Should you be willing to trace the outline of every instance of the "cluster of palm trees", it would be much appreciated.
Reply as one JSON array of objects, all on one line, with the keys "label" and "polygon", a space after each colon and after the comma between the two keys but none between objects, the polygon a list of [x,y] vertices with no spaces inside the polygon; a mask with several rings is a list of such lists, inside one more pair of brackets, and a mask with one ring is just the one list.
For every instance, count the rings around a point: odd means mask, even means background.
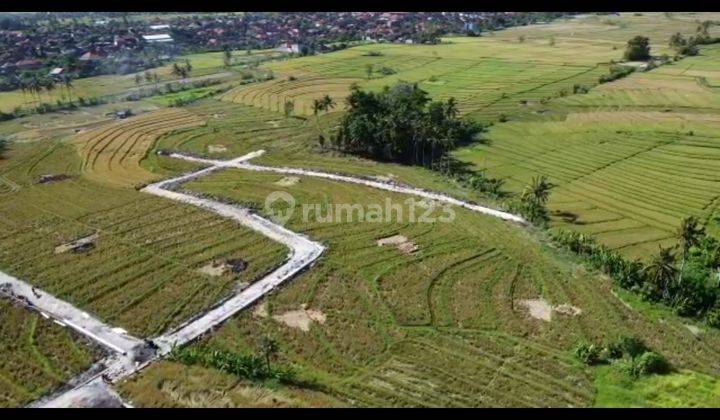
[{"label": "cluster of palm trees", "polygon": [[676,235],[678,241],[675,246],[659,248],[659,252],[646,263],[637,260],[631,261],[602,245],[595,242],[594,238],[577,232],[563,231],[551,233],[556,243],[584,257],[589,264],[609,275],[622,287],[638,291],[648,300],[663,302],[675,309],[680,315],[700,317],[704,315],[709,325],[720,326],[720,289],[717,281],[711,281],[711,277],[716,276],[720,265],[720,241],[706,235],[705,230],[696,217],[692,216],[683,220]]},{"label": "cluster of palm trees", "polygon": [[[677,304],[677,295],[673,296],[671,291],[676,288],[682,288],[683,284],[683,277],[688,256],[691,248],[700,245],[700,241],[705,235],[705,229],[696,217],[692,216],[683,220],[677,232],[678,243],[674,247],[660,248],[658,254],[654,256],[650,263],[645,269],[648,279],[662,295],[663,300],[669,301],[673,304]],[[673,252],[674,249],[680,252],[681,260],[679,269],[677,266],[677,257]]]},{"label": "cluster of palm trees", "polygon": [[[42,92],[46,92],[50,98],[52,93],[59,85],[62,95],[66,92],[70,102],[72,102],[72,94],[74,77],[68,74],[62,74],[58,80],[50,77],[41,77],[36,73],[31,74],[27,74],[18,79],[18,83],[23,94],[26,98],[26,103],[28,93],[33,101],[34,102],[41,102],[42,96],[41,97]],[[63,92],[63,87],[66,91]]]}]

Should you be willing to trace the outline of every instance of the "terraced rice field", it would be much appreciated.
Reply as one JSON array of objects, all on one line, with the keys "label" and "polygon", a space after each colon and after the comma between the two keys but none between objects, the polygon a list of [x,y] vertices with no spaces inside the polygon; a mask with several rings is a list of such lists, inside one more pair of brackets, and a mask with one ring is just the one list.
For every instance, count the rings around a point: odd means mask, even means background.
[{"label": "terraced rice field", "polygon": [[86,177],[95,181],[120,186],[133,186],[153,179],[153,175],[142,170],[139,165],[140,160],[144,158],[150,148],[160,136],[169,132],[195,127],[203,125],[205,121],[181,109],[170,108],[123,120],[117,121],[77,135],[74,143],[78,148],[83,161],[82,170]]},{"label": "terraced rice field", "polygon": [[[334,53],[272,63],[267,66],[279,75],[276,79],[260,84],[241,86],[226,93],[222,99],[281,112],[286,100],[294,101],[296,115],[312,115],[312,100],[327,94],[334,98],[339,105],[335,110],[342,110],[350,85],[355,83],[364,88],[378,90],[399,80],[418,83],[434,97],[440,99],[455,97],[462,113],[484,121],[495,120],[500,114],[513,112],[520,101],[533,101],[552,96],[562,90],[572,89],[573,84],[592,84],[599,76],[607,71],[607,67],[596,63],[571,63],[561,54],[553,55],[554,48],[538,47],[548,53],[545,57],[539,52],[536,59],[509,58],[509,51],[517,47],[509,42],[499,42],[489,39],[449,38],[449,44],[434,46],[393,45],[387,44],[365,45]],[[384,67],[391,69],[395,74],[384,76],[378,72]],[[369,64],[374,68],[373,76],[367,77],[366,68]],[[382,55],[370,56],[369,52],[376,52]]]},{"label": "terraced rice field", "polygon": [[585,95],[576,95],[551,101],[546,107],[549,113],[562,114],[562,119],[542,122],[511,122],[494,126],[487,135],[491,144],[474,146],[457,152],[457,157],[487,171],[490,175],[506,178],[509,189],[519,192],[534,175],[545,174],[557,185],[551,198],[550,207],[555,213],[555,224],[594,235],[604,243],[633,257],[644,257],[657,251],[658,246],[674,244],[676,230],[684,216],[695,215],[712,227],[720,198],[720,118],[716,115],[720,102],[720,90],[698,83],[697,77],[684,74],[697,63],[701,67],[720,58],[720,48],[702,49],[702,56],[687,58],[679,62],[600,86]]},{"label": "terraced rice field", "polygon": [[[478,38],[458,37],[446,38],[443,44],[434,46],[385,44],[365,45],[327,54],[269,63],[265,66],[277,75],[276,79],[260,84],[241,86],[227,93],[223,99],[281,112],[286,100],[294,101],[296,115],[312,115],[312,100],[327,94],[338,102],[335,112],[343,109],[343,100],[351,84],[356,83],[363,88],[378,90],[399,80],[417,82],[436,99],[457,98],[460,112],[471,118],[486,122],[497,121],[501,116],[538,119],[525,107],[571,92],[574,84],[593,86],[600,75],[607,73],[610,61],[620,61],[627,40],[638,34],[650,36],[653,54],[674,54],[666,44],[673,33],[694,34],[699,20],[717,20],[720,15],[711,13],[699,14],[624,13],[619,16],[584,16],[490,33]],[[711,84],[718,78],[712,69],[714,60],[699,60],[695,68],[683,68],[683,77],[706,77]],[[698,98],[688,104],[697,105],[703,102],[704,98]],[[380,72],[384,67],[395,73],[387,75]],[[647,95],[639,94],[634,99],[647,99]],[[367,66],[373,66],[373,73],[368,75]],[[668,83],[666,78],[659,83]]]},{"label": "terraced rice field", "polygon": [[[313,269],[263,300],[264,309],[246,312],[219,329],[209,340],[213,345],[236,351],[253,350],[258,344],[257,330],[272,335],[280,344],[279,359],[298,368],[302,379],[312,378],[340,405],[375,406],[579,406],[592,405],[595,394],[592,375],[574,360],[569,350],[578,340],[610,338],[618,334],[635,333],[672,358],[675,365],[707,371],[718,355],[713,347],[720,335],[710,330],[699,339],[673,318],[661,326],[630,309],[612,295],[608,281],[576,269],[559,260],[528,233],[494,219],[457,209],[457,219],[450,223],[409,223],[396,219],[372,223],[343,219],[336,222],[303,221],[302,203],[322,203],[324,212],[333,203],[383,204],[386,196],[401,204],[406,197],[362,187],[303,177],[291,187],[277,184],[283,176],[228,169],[186,185],[189,190],[259,205],[271,191],[286,191],[294,196],[297,205],[287,227],[304,233],[328,246],[327,253]],[[166,362],[148,369],[122,386],[124,394],[139,405],[188,406],[182,394],[162,386],[165,373],[179,379],[198,369]],[[568,303],[583,310],[577,317],[554,314],[550,322],[533,319],[517,301],[542,296],[552,304]],[[326,317],[323,323],[312,322],[307,333],[273,318],[303,308],[321,312]],[[409,255],[393,247],[378,247],[377,239],[400,234],[419,247]],[[201,375],[222,379],[221,373],[205,369]]]},{"label": "terraced rice field", "polygon": [[0,407],[15,407],[22,406],[55,390],[75,375],[88,368],[100,353],[97,349],[84,344],[79,338],[35,313],[31,313],[3,298],[0,301],[0,351],[2,355],[0,362]]},{"label": "terraced rice field", "polygon": [[[0,270],[28,281],[55,295],[95,314],[104,321],[125,328],[138,336],[160,333],[211,306],[245,283],[251,282],[284,260],[286,249],[245,228],[191,206],[183,206],[125,188],[115,188],[85,179],[75,147],[62,142],[53,141],[48,143],[33,142],[14,147],[12,158],[0,167],[0,173],[20,185],[20,189],[0,202]],[[248,263],[248,268],[240,274],[227,273],[217,276],[203,274],[199,270],[213,261],[239,257]],[[56,246],[98,233],[95,247],[86,253],[56,253]],[[48,173],[69,175],[70,179],[46,184],[34,184],[38,177]]]}]

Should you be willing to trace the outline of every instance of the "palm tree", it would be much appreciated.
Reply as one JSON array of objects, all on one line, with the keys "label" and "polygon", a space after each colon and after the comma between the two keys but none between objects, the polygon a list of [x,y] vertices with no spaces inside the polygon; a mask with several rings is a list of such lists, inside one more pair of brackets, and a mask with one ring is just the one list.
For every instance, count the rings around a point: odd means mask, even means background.
[{"label": "palm tree", "polygon": [[323,106],[323,110],[327,112],[331,109],[335,107],[336,103],[333,98],[326,94],[322,99]]},{"label": "palm tree", "polygon": [[447,101],[446,103],[446,107],[445,111],[446,117],[450,119],[454,119],[457,115],[458,114],[457,103],[454,97],[450,97]]},{"label": "palm tree", "polygon": [[523,199],[526,201],[532,201],[536,204],[542,206],[546,204],[549,198],[550,190],[555,186],[550,183],[545,175],[542,175],[538,177],[533,177],[531,184],[527,186],[523,194]]},{"label": "palm tree", "polygon": [[73,87],[73,78],[71,75],[67,74],[63,74],[62,77],[62,82],[65,88],[68,93],[68,95],[70,103],[72,103],[72,92],[71,94]]},{"label": "palm tree", "polygon": [[663,297],[665,299],[669,298],[670,287],[678,270],[675,266],[675,257],[672,253],[672,249],[659,247],[660,251],[651,261],[643,270],[647,277],[657,289],[662,291]]},{"label": "palm tree", "polygon": [[680,247],[682,254],[682,261],[678,278],[678,286],[682,283],[683,272],[686,259],[690,249],[691,248],[698,245],[705,232],[705,228],[701,226],[698,220],[695,216],[691,216],[683,220],[678,230],[679,247]]}]

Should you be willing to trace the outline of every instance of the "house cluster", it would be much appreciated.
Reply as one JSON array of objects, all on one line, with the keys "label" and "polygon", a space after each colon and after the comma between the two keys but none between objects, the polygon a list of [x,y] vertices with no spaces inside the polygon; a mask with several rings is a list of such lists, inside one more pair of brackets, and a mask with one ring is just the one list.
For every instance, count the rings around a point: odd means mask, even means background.
[{"label": "house cluster", "polygon": [[205,18],[190,16],[177,18],[171,21],[173,35],[182,43],[211,48],[227,45],[236,48],[280,48],[291,51],[293,45],[302,45],[355,40],[369,40],[381,42],[397,42],[404,43],[419,42],[423,33],[436,31],[461,33],[470,29],[478,31],[482,28],[496,28],[513,25],[519,16],[530,15],[526,13],[503,12],[495,13],[485,12],[471,13],[449,12],[444,13],[400,12],[308,12],[304,13],[248,13],[243,15],[221,16],[213,18]]},{"label": "house cluster", "polygon": [[176,15],[167,18],[161,14],[150,20],[133,19],[125,15],[94,13],[91,18],[83,16],[51,14],[35,21],[0,25],[0,91],[18,75],[28,71],[43,72],[50,77],[58,77],[66,72],[78,73],[82,77],[101,73],[137,71],[155,64],[158,59],[182,52],[219,50],[226,47],[235,49],[250,48],[274,48],[290,53],[304,54],[328,50],[327,44],[361,40],[383,42],[414,43],[436,40],[437,34],[475,32],[515,25],[531,23],[544,19],[541,13],[480,12],[474,13],[450,12],[414,12],[408,13],[368,12],[341,12],[253,13],[242,14]]}]

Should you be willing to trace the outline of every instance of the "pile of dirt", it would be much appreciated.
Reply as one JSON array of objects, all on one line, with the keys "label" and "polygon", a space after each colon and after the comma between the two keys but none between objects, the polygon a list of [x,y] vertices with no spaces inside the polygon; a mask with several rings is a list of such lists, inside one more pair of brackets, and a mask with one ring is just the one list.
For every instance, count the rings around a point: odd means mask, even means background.
[{"label": "pile of dirt", "polygon": [[216,277],[222,276],[230,271],[230,267],[227,263],[220,261],[213,261],[198,269],[198,272],[209,276]]},{"label": "pile of dirt", "polygon": [[248,264],[246,261],[238,258],[239,259],[218,260],[214,260],[202,267],[198,269],[199,273],[215,277],[221,276],[231,272],[234,274],[238,274],[242,272],[247,268]]},{"label": "pile of dirt", "polygon": [[92,235],[80,238],[74,241],[64,244],[55,247],[54,253],[59,254],[71,251],[75,253],[84,253],[89,251],[95,247],[95,243],[99,237],[97,233]]},{"label": "pile of dirt", "polygon": [[227,148],[225,146],[221,145],[208,145],[208,152],[211,153],[219,153],[226,152],[227,150]]},{"label": "pile of dirt", "polygon": [[412,254],[418,250],[418,246],[412,242],[408,240],[408,238],[402,235],[396,235],[388,237],[377,240],[377,246],[393,245],[404,254]]},{"label": "pile of dirt", "polygon": [[539,298],[534,299],[525,299],[518,301],[518,304],[524,307],[528,310],[528,315],[533,318],[542,320],[547,322],[551,321],[553,312],[554,313],[565,316],[577,316],[583,313],[581,309],[568,304],[564,304],[553,306],[548,303],[545,299]]},{"label": "pile of dirt", "polygon": [[523,306],[528,310],[528,314],[533,318],[538,319],[545,321],[551,321],[552,307],[548,302],[543,299],[540,298],[536,299],[525,299],[518,302],[521,306]]},{"label": "pile of dirt", "polygon": [[277,321],[283,323],[292,328],[297,328],[304,332],[309,331],[310,327],[313,322],[316,322],[320,324],[324,324],[326,320],[326,315],[320,311],[302,308],[302,309],[286,312],[281,315],[274,315],[272,318]]},{"label": "pile of dirt", "polygon": [[283,178],[276,182],[275,181],[275,185],[287,187],[287,186],[291,186],[296,184],[300,182],[300,178],[295,176],[289,176]]},{"label": "pile of dirt", "polygon": [[561,315],[574,316],[580,315],[583,311],[581,309],[574,306],[572,306],[568,304],[562,304],[554,307],[553,306],[553,311]]},{"label": "pile of dirt", "polygon": [[44,174],[46,175],[41,175],[36,183],[37,184],[43,184],[62,181],[71,178],[69,175],[63,174]]}]

